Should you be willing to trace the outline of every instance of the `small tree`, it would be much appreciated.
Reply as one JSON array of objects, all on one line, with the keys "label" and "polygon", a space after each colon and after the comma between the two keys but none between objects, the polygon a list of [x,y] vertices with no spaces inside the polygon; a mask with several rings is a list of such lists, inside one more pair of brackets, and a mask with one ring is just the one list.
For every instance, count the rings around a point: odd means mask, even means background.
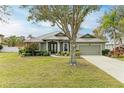
[{"label": "small tree", "polygon": [[76,42],[77,34],[79,30],[81,24],[84,20],[87,15],[93,11],[98,9],[98,6],[82,5],[83,6],[75,5],[71,6],[73,5],[68,6],[70,5],[47,5],[45,6],[32,6],[28,7],[29,9],[30,16],[28,16],[28,20],[30,21],[32,20],[36,22],[49,21],[53,23],[53,26],[56,25],[63,31],[70,41],[71,47],[70,56],[71,54],[71,64],[74,65],[76,64],[76,58],[75,54],[76,50]]}]

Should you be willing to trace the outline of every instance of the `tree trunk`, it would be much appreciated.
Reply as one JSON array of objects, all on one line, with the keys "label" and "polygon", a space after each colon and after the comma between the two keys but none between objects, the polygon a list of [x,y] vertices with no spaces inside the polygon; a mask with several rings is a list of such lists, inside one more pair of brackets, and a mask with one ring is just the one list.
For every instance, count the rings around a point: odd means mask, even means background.
[{"label": "tree trunk", "polygon": [[70,40],[70,49],[71,47],[70,52],[70,64],[72,65],[76,65],[77,64],[76,57],[76,40]]}]

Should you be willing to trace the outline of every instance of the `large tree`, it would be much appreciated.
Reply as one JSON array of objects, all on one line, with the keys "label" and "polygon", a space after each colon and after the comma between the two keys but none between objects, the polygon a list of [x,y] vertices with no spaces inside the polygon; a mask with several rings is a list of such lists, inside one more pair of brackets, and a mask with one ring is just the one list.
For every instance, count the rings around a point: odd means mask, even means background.
[{"label": "large tree", "polygon": [[70,61],[72,65],[75,65],[76,63],[76,54],[75,56],[76,48],[76,42],[77,34],[79,30],[81,24],[84,20],[87,15],[93,11],[97,10],[98,8],[98,6],[82,5],[83,6],[75,5],[69,5],[71,6],[67,5],[47,5],[43,6],[28,6],[30,15],[28,16],[28,20],[30,21],[32,20],[36,22],[49,21],[53,23],[53,26],[56,25],[61,29],[68,38],[70,40],[71,48],[70,54],[71,58],[71,61]]},{"label": "large tree", "polygon": [[3,22],[7,22],[7,21],[9,18],[8,17],[10,14],[9,8],[11,7],[4,5],[0,5],[0,21]]},{"label": "large tree", "polygon": [[114,55],[115,53],[116,42],[120,41],[118,42],[122,43],[121,37],[124,35],[124,26],[123,28],[124,22],[124,6],[114,6],[112,10],[105,14],[102,19],[101,26],[104,30],[104,32],[106,32],[108,34],[109,38],[113,40],[114,42]]}]

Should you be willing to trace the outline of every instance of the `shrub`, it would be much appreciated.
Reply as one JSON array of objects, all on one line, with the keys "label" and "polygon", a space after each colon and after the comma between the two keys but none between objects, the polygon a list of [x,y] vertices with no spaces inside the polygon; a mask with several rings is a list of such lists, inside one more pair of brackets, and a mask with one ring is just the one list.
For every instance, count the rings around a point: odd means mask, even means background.
[{"label": "shrub", "polygon": [[32,54],[30,53],[22,53],[21,56],[32,56]]},{"label": "shrub", "polygon": [[49,56],[50,54],[50,53],[46,51],[42,51],[36,50],[29,48],[21,48],[23,49],[19,49],[19,54],[23,56]]},{"label": "shrub", "polygon": [[42,57],[43,56],[50,56],[50,53],[46,51],[43,51]]},{"label": "shrub", "polygon": [[[68,51],[62,51],[55,54],[58,56],[69,56],[70,54],[70,52]],[[80,51],[78,50],[76,50],[76,56],[79,57],[80,57]]]},{"label": "shrub", "polygon": [[70,54],[70,52],[68,51],[61,51],[55,54],[58,56],[69,56]]},{"label": "shrub", "polygon": [[0,50],[4,48],[2,47],[4,46],[0,45]]},{"label": "shrub", "polygon": [[70,55],[70,52],[68,51],[67,50],[65,55],[68,56]]},{"label": "shrub", "polygon": [[25,53],[26,51],[26,49],[24,48],[20,48],[18,52],[19,52],[19,54]]},{"label": "shrub", "polygon": [[64,51],[63,50],[60,54],[60,55],[65,56],[66,52]]},{"label": "shrub", "polygon": [[109,54],[110,50],[108,49],[104,49],[106,50],[102,50],[102,55],[108,56],[107,55]]},{"label": "shrub", "polygon": [[79,59],[80,57],[80,51],[78,50],[76,50],[76,55]]},{"label": "shrub", "polygon": [[120,47],[116,47],[114,50],[114,47],[112,51],[109,51],[109,52],[108,56],[111,57],[123,57],[124,55],[124,47],[122,46],[118,46]]}]

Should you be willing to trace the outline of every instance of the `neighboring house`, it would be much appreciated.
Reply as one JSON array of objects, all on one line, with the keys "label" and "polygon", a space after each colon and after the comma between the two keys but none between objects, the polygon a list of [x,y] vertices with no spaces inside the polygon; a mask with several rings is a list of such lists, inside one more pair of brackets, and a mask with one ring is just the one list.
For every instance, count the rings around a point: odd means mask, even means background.
[{"label": "neighboring house", "polygon": [[[105,44],[105,49],[113,50],[114,46],[114,43],[113,42],[109,42]],[[120,38],[122,39],[122,45],[120,42],[116,42],[116,45],[115,46],[117,47],[121,46],[124,47],[124,37]]]},{"label": "neighboring house", "polygon": [[2,43],[4,36],[5,35],[0,34],[0,45]]},{"label": "neighboring house", "polygon": [[[61,33],[63,32],[58,32],[58,31],[56,32],[52,32],[38,37],[27,40],[25,40],[25,42],[26,44],[31,43],[38,43],[39,45],[39,50],[43,50],[50,51],[52,53],[56,53],[62,51],[70,51],[70,43],[68,39],[65,34]],[[97,38],[92,35],[88,34],[84,35],[80,35],[78,34],[76,42],[77,42],[77,50],[80,50],[81,54],[84,55],[100,55],[102,54],[102,50],[105,49],[105,41],[102,40]]]}]

